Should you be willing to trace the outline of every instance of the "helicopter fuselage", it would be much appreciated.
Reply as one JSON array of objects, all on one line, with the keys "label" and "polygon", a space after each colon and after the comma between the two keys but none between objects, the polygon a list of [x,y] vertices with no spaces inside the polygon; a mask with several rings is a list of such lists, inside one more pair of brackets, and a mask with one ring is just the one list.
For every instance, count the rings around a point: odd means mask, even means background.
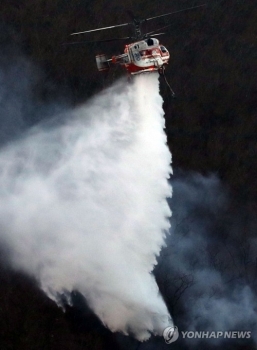
[{"label": "helicopter fuselage", "polygon": [[105,71],[110,69],[110,63],[117,64],[124,66],[128,73],[132,75],[140,74],[145,72],[158,71],[162,71],[165,65],[167,65],[169,61],[170,55],[168,51],[164,46],[159,44],[159,40],[155,38],[147,38],[149,39],[142,40],[126,45],[124,50],[124,54],[114,56],[110,59],[106,59],[105,55],[100,55],[96,56],[96,60],[97,66],[99,71]]},{"label": "helicopter fuselage", "polygon": [[163,66],[168,64],[170,56],[169,52],[164,46],[159,44],[159,40],[154,38],[150,38],[148,39],[139,41],[125,46],[124,53],[128,55],[129,62],[124,64],[126,69],[129,73],[133,75],[138,74],[145,72],[152,71],[157,71],[163,68]]}]

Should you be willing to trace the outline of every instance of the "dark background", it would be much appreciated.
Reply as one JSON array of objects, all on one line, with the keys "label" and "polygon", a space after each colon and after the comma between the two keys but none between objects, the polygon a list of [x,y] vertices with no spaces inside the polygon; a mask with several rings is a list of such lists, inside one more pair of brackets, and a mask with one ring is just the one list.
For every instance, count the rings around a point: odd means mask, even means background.
[{"label": "dark background", "polygon": [[[256,104],[257,98],[256,48],[257,28],[257,11],[256,0],[213,0],[207,2],[207,7],[175,14],[168,18],[150,21],[144,29],[149,31],[171,23],[168,33],[159,39],[170,50],[171,60],[166,72],[168,80],[178,96],[174,101],[165,83],[161,79],[161,92],[163,97],[168,141],[173,157],[173,167],[187,172],[193,171],[206,175],[214,172],[229,190],[233,203],[245,204],[252,216],[256,215],[257,178],[256,174],[257,152],[256,132],[257,118]],[[0,0],[0,28],[1,66],[6,66],[8,60],[13,61],[20,55],[26,56],[40,71],[35,79],[31,76],[32,97],[36,104],[68,101],[75,106],[82,103],[124,74],[120,66],[111,71],[108,76],[102,76],[96,69],[94,56],[98,53],[117,54],[123,51],[123,42],[71,46],[60,45],[70,40],[69,33],[131,21],[128,10],[144,18],[201,4],[201,1],[184,1],[156,2],[128,0],[119,1],[87,0]],[[64,314],[38,290],[35,283],[26,277],[10,271],[2,262],[0,295],[1,305],[0,349],[109,349],[121,348],[121,341],[103,328],[89,311],[79,311],[81,307],[70,309]],[[124,36],[133,34],[127,27],[100,33],[82,35],[78,40],[88,40]],[[30,123],[38,122],[33,117],[31,112]],[[251,349],[243,346],[239,349]]]}]

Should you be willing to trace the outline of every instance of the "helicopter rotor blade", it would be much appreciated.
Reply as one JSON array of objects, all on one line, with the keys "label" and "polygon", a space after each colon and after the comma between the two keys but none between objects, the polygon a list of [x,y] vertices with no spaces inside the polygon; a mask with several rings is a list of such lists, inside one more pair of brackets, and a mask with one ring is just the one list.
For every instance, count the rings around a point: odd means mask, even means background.
[{"label": "helicopter rotor blade", "polygon": [[[154,35],[155,35],[155,32],[157,32],[161,30],[165,29],[171,26],[173,23],[170,24],[165,26],[164,26],[153,31],[146,33],[145,36]],[[186,10],[193,9],[204,6],[206,6],[206,4],[202,4],[204,5],[198,5],[200,6],[193,7],[186,9],[174,12],[167,14],[166,14],[159,16],[151,18],[151,19],[160,17],[175,13],[181,12]]]},{"label": "helicopter rotor blade", "polygon": [[131,37],[124,37],[122,38],[118,38],[106,39],[100,40],[86,41],[70,42],[64,43],[61,45],[75,45],[82,44],[97,43],[106,42],[117,41],[122,40],[120,41],[131,39],[135,39]]},{"label": "helicopter rotor blade", "polygon": [[[146,33],[145,36],[150,36],[148,35],[154,36],[152,35],[157,35],[159,34],[154,34],[159,31],[167,28],[171,26],[172,25],[173,25],[173,23],[171,24],[167,25],[163,27],[162,27],[150,32]],[[164,34],[166,34],[165,32]]]},{"label": "helicopter rotor blade", "polygon": [[110,29],[118,27],[127,26],[131,24],[129,23],[126,23],[122,24],[116,25],[105,27],[100,28],[84,31],[72,33],[70,34],[71,36],[76,35],[87,33],[99,31],[103,30]]},{"label": "helicopter rotor blade", "polygon": [[197,6],[187,8],[185,9],[180,10],[168,13],[161,15],[156,16],[145,19],[145,21],[148,21],[154,19],[159,18],[173,14],[179,13],[185,11],[198,8],[208,5],[206,4],[202,4]]},{"label": "helicopter rotor blade", "polygon": [[[140,24],[145,22],[151,20],[155,19],[174,14],[202,7],[208,5],[206,4],[202,4],[197,6],[186,8],[181,10],[175,11],[161,15],[156,16],[141,20],[135,18],[132,12],[128,10],[128,12],[133,19],[133,23],[125,23],[111,26],[98,28],[79,32],[75,32],[70,34],[71,36],[94,32],[111,29],[131,25],[140,26]],[[169,26],[165,26],[157,30],[157,31],[168,27]],[[93,42],[104,42],[102,41],[88,41],[88,43]],[[154,33],[155,31],[149,33],[145,34],[146,37],[146,35]],[[123,40],[122,38],[120,39],[113,39],[114,40]],[[127,39],[135,39],[133,38],[127,37],[129,38]],[[108,41],[112,41],[113,40],[111,39]],[[136,35],[137,39],[138,35]]]},{"label": "helicopter rotor blade", "polygon": [[[152,38],[153,37],[167,34],[164,32],[162,33],[151,33]],[[144,35],[144,39],[148,38],[149,37],[149,33],[147,33]]]}]

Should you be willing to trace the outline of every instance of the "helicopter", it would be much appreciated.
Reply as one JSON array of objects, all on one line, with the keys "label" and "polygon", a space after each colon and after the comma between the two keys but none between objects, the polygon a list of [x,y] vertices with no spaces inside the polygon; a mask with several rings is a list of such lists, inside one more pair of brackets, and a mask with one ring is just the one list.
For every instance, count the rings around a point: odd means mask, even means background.
[{"label": "helicopter", "polygon": [[109,58],[104,54],[100,54],[96,55],[96,63],[97,67],[100,72],[109,71],[112,65],[120,65],[124,67],[130,75],[135,75],[144,73],[157,71],[161,74],[164,74],[164,68],[168,65],[170,57],[169,51],[167,49],[164,45],[160,44],[159,40],[154,37],[165,34],[166,33],[156,33],[171,26],[167,25],[154,31],[143,34],[141,30],[141,24],[151,20],[163,17],[177,13],[206,6],[206,4],[196,6],[144,19],[137,19],[128,11],[133,18],[133,22],[120,24],[78,32],[71,33],[70,36],[78,35],[100,31],[127,26],[134,26],[134,37],[127,37],[101,40],[76,42],[67,43],[68,45],[98,42],[108,42],[120,40],[132,40],[132,43],[125,45],[124,52],[122,54]]}]

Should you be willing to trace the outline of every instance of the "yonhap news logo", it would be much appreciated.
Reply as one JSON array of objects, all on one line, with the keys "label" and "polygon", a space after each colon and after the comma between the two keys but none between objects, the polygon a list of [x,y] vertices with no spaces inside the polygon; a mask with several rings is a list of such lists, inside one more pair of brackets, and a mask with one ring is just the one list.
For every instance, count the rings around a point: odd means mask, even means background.
[{"label": "yonhap news logo", "polygon": [[177,326],[172,326],[164,329],[163,334],[164,339],[166,343],[166,344],[170,344],[178,339],[179,335],[178,328]]},{"label": "yonhap news logo", "polygon": [[181,335],[183,339],[250,339],[251,337],[251,331],[181,331],[179,334],[178,327],[176,326],[172,326],[164,329],[163,334],[164,339],[166,343],[167,344],[171,344],[171,343],[176,341],[179,337]]},{"label": "yonhap news logo", "polygon": [[235,339],[247,339],[251,338],[251,331],[181,331],[182,337],[185,339]]}]

